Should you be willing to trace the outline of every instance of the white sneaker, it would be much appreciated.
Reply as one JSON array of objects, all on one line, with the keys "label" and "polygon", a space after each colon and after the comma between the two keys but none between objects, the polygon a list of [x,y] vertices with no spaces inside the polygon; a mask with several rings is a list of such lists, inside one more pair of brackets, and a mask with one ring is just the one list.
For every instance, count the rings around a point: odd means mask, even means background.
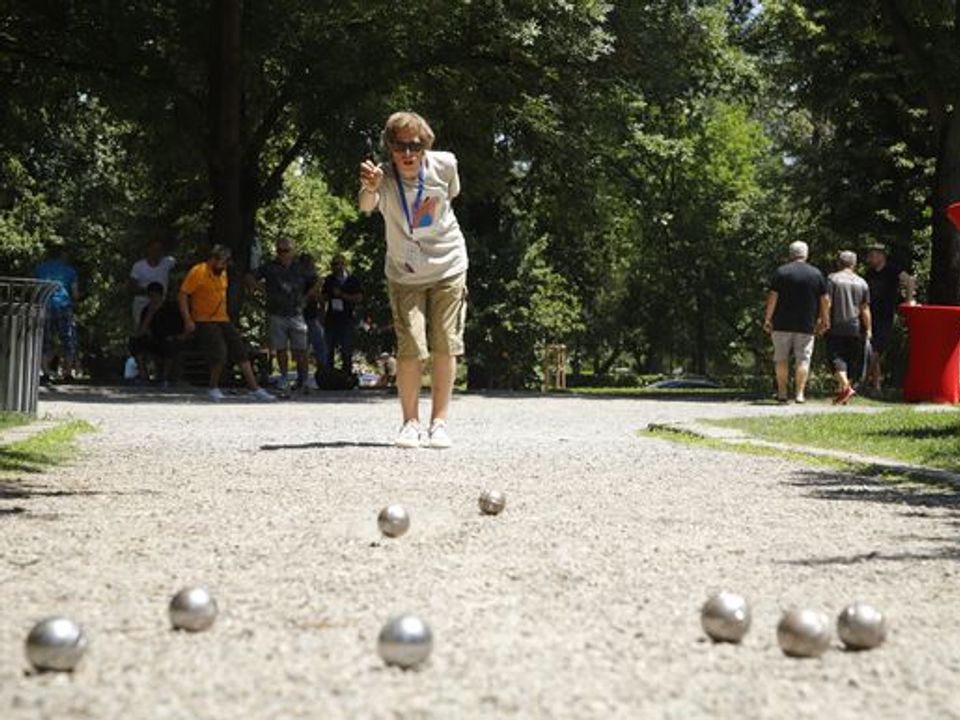
[{"label": "white sneaker", "polygon": [[220,402],[224,400],[225,396],[222,391],[218,388],[210,388],[207,393],[208,399],[212,402]]},{"label": "white sneaker", "polygon": [[250,398],[260,402],[276,402],[277,398],[262,388],[258,388],[258,389],[249,393]]},{"label": "white sneaker", "polygon": [[394,442],[395,447],[410,449],[420,447],[420,427],[418,421],[406,421],[400,431]]},{"label": "white sneaker", "polygon": [[447,449],[452,447],[452,441],[447,431],[445,420],[435,420],[431,425],[429,433],[429,443],[430,447],[438,449]]}]

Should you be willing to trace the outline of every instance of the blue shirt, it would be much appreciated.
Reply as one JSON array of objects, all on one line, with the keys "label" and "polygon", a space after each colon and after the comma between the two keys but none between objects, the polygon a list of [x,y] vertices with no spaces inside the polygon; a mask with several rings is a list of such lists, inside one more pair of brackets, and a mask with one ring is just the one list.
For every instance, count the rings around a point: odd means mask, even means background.
[{"label": "blue shirt", "polygon": [[34,276],[39,279],[54,281],[60,285],[51,297],[49,302],[51,308],[62,310],[72,309],[73,304],[71,290],[78,277],[77,271],[70,265],[62,260],[52,259],[39,263],[34,270]]}]

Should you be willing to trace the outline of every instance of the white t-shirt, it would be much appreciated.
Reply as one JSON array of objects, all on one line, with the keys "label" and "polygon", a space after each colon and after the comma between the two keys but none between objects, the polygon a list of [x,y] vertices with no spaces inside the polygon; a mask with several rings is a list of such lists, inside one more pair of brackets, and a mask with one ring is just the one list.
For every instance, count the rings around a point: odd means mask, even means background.
[{"label": "white t-shirt", "polygon": [[[432,284],[459,275],[468,269],[466,242],[450,202],[461,192],[456,158],[452,153],[426,151],[423,162],[423,188],[419,206],[415,209],[419,188],[419,180],[405,180],[398,177],[392,163],[383,164],[384,176],[380,189],[379,209],[384,218],[387,244],[385,272],[388,279],[399,284],[413,285]],[[400,198],[398,187],[402,187],[414,227],[412,234]]]},{"label": "white t-shirt", "polygon": [[170,272],[175,264],[175,259],[169,255],[160,259],[156,266],[151,266],[146,259],[142,259],[134,263],[131,269],[130,276],[142,289],[146,289],[149,284],[153,282],[157,282],[163,285],[165,294],[168,287]]}]

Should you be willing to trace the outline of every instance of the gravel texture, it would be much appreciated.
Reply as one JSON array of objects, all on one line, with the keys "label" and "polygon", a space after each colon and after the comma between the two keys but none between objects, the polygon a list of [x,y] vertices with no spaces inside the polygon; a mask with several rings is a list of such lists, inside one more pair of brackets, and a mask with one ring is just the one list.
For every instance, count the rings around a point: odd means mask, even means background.
[{"label": "gravel texture", "polygon": [[[215,407],[190,397],[142,398],[110,393],[62,395],[44,401],[40,412],[81,417],[101,426],[98,434],[83,437],[81,457],[68,468],[0,484],[0,606],[0,718],[696,718],[960,718],[960,495],[878,484],[775,458],[719,452],[636,435],[647,423],[798,410],[747,405],[613,399],[469,396],[456,399],[452,451],[399,451],[387,446],[398,424],[396,400],[364,393],[266,406],[232,401]],[[797,603],[835,614],[855,598],[870,601],[888,613],[893,630],[884,648],[863,654],[832,649],[820,660],[789,660],[776,647],[775,629],[781,610]],[[22,643],[34,620],[65,613],[85,625],[91,650],[74,676],[28,674]],[[421,614],[434,628],[432,659],[417,672],[384,667],[374,651],[377,634],[385,619],[406,609]],[[732,588],[752,601],[754,625],[742,646],[712,645],[701,633],[698,608],[710,592]],[[206,584],[219,601],[220,616],[211,631],[193,635],[169,631],[165,607],[174,590],[189,583]],[[396,541],[378,537],[376,513],[392,501],[409,508],[411,531]],[[505,490],[508,508],[498,517],[480,515],[476,498],[485,487]]]}]

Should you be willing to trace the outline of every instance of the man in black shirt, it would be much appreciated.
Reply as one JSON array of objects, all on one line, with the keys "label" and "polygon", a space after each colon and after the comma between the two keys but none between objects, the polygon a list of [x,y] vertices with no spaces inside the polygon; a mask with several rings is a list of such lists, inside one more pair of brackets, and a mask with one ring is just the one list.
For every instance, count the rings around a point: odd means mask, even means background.
[{"label": "man in black shirt", "polygon": [[905,295],[907,304],[915,304],[915,282],[913,277],[889,260],[886,246],[878,243],[868,247],[866,260],[868,268],[865,274],[865,279],[869,287],[873,322],[873,337],[871,343],[872,351],[867,375],[867,379],[873,390],[880,391],[882,379],[881,359],[889,343],[893,328],[897,305],[902,291]]},{"label": "man in black shirt", "polygon": [[332,273],[326,277],[321,292],[327,304],[325,319],[325,331],[327,346],[327,368],[333,370],[336,351],[339,346],[342,361],[343,371],[348,374],[352,372],[352,362],[354,322],[353,318],[355,305],[362,300],[362,291],[359,281],[348,273],[345,259],[341,254],[333,259],[331,266]]},{"label": "man in black shirt", "polygon": [[771,279],[766,305],[764,330],[772,335],[777,385],[777,399],[782,403],[788,402],[789,362],[791,351],[795,360],[795,398],[798,403],[805,403],[805,392],[816,334],[824,334],[830,327],[830,307],[827,282],[820,271],[807,263],[808,248],[805,242],[796,241],[789,246],[790,261],[777,269]]},{"label": "man in black shirt", "polygon": [[248,284],[265,290],[269,324],[268,330],[270,350],[276,353],[280,377],[280,390],[286,390],[289,366],[288,347],[292,353],[297,365],[297,389],[307,392],[307,380],[309,373],[307,352],[308,340],[308,330],[303,313],[307,295],[317,282],[316,273],[296,259],[292,240],[281,237],[276,244],[276,258],[259,266],[248,278]]}]

